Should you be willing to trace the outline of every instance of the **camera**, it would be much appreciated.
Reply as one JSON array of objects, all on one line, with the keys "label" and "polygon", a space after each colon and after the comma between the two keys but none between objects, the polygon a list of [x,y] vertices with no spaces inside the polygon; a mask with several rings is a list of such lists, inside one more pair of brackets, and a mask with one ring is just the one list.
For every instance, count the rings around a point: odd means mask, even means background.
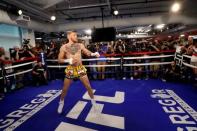
[{"label": "camera", "polygon": [[25,45],[29,44],[30,40],[31,39],[23,39],[23,44]]},{"label": "camera", "polygon": [[30,39],[23,39],[22,49],[30,50],[30,46],[31,47],[29,43],[30,41]]}]

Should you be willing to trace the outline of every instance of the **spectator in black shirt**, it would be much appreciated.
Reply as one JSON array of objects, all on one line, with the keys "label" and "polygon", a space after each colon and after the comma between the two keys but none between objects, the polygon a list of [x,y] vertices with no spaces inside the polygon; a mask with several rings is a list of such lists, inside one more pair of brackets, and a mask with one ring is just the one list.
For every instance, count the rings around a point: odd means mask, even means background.
[{"label": "spectator in black shirt", "polygon": [[19,54],[19,59],[22,60],[26,59],[24,58],[33,57],[34,59],[35,56],[32,52],[27,45],[24,45],[22,49],[22,50],[19,51],[18,56]]},{"label": "spectator in black shirt", "polygon": [[46,55],[47,59],[57,59],[58,53],[57,53],[59,50],[58,51],[57,47],[55,43],[51,43],[48,49],[47,50],[47,54]]},{"label": "spectator in black shirt", "polygon": [[44,84],[47,84],[47,80],[46,67],[42,64],[40,60],[38,60],[36,65],[34,67],[32,71],[33,82],[37,85],[36,86]]},{"label": "spectator in black shirt", "polygon": [[15,46],[13,49],[15,50],[12,50],[10,56],[11,56],[11,60],[14,61],[19,60],[19,50],[20,50],[18,46]]},{"label": "spectator in black shirt", "polygon": [[121,40],[119,40],[119,41],[115,43],[114,49],[116,54],[124,54],[125,52],[125,43]]}]

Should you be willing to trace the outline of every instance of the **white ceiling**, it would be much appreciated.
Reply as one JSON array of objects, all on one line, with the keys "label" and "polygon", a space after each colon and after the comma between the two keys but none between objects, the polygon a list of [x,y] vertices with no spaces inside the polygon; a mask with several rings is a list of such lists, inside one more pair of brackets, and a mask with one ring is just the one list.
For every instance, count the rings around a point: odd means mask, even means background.
[{"label": "white ceiling", "polygon": [[[37,26],[41,23],[51,27],[54,31],[61,31],[73,29],[77,30],[90,28],[97,27],[102,27],[101,15],[102,17],[101,8],[103,8],[104,16],[104,26],[114,26],[118,28],[126,28],[130,30],[132,29],[132,27],[136,28],[136,26],[146,26],[150,24],[156,24],[163,23],[168,24],[172,23],[195,24],[197,23],[197,10],[196,6],[197,4],[197,0],[179,0],[182,4],[182,9],[179,14],[175,15],[171,14],[169,10],[174,0],[1,0],[10,5],[15,6],[20,9],[24,10],[24,14],[30,16],[32,20],[36,21],[38,23]],[[119,15],[114,17],[111,13],[111,8],[117,8],[119,11]],[[50,19],[50,15],[56,15],[57,19],[54,23]]]}]

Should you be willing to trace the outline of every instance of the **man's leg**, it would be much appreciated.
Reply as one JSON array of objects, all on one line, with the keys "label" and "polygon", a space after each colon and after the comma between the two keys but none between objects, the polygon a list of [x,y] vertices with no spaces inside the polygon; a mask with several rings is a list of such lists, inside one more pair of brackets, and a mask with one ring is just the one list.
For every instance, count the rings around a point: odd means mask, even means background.
[{"label": "man's leg", "polygon": [[64,83],[64,84],[60,98],[58,109],[58,113],[61,114],[64,106],[64,99],[67,94],[68,88],[69,88],[72,81],[73,80],[69,79],[65,78]]},{"label": "man's leg", "polygon": [[91,99],[94,99],[94,95],[91,87],[90,82],[87,75],[80,77],[80,79],[83,84],[87,90],[89,95]]},{"label": "man's leg", "polygon": [[65,78],[64,80],[64,84],[60,98],[60,101],[64,101],[64,99],[67,94],[68,88],[69,88],[72,81],[72,79],[69,79]]},{"label": "man's leg", "polygon": [[93,105],[97,102],[94,101],[94,97],[93,90],[92,89],[88,78],[86,74],[85,76],[80,77],[80,79],[83,84],[87,90],[89,95],[91,99],[91,102]]}]

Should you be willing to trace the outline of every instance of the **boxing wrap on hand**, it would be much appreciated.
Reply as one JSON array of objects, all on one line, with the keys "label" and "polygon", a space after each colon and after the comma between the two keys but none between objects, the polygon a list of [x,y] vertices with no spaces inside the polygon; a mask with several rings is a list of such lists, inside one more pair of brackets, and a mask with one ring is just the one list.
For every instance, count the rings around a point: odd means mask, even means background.
[{"label": "boxing wrap on hand", "polygon": [[91,56],[95,57],[96,56],[100,57],[100,54],[97,52],[93,53],[91,53]]},{"label": "boxing wrap on hand", "polygon": [[69,58],[71,59],[65,59],[64,61],[65,63],[69,63],[71,66],[73,63],[73,58]]}]

